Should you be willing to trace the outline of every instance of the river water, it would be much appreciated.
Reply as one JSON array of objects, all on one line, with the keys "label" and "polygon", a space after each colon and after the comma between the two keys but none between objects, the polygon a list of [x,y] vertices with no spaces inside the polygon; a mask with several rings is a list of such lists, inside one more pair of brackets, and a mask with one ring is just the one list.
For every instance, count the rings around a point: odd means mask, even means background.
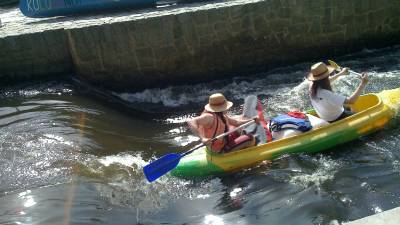
[{"label": "river water", "polygon": [[[310,154],[285,155],[268,164],[264,164],[230,175],[197,180],[184,180],[167,175],[152,183],[145,181],[142,169],[149,162],[167,153],[185,151],[198,142],[197,138],[190,134],[185,123],[188,118],[199,113],[212,92],[222,92],[235,104],[231,113],[240,113],[240,105],[248,94],[259,95],[268,116],[292,109],[304,110],[310,107],[307,95],[307,82],[303,79],[312,62],[305,62],[255,75],[241,74],[231,74],[235,78],[203,84],[150,89],[139,92],[123,93],[108,93],[109,99],[94,98],[90,92],[70,80],[47,81],[2,88],[0,94],[0,224],[114,224],[281,224],[292,225],[321,224],[339,224],[400,206],[400,151],[400,127],[394,123],[384,130],[322,153]],[[400,46],[377,50],[367,50],[335,59],[342,65],[348,66],[357,71],[368,71],[371,78],[366,92],[373,92],[400,87]],[[349,95],[361,80],[353,74],[340,79],[335,85],[335,89]],[[120,103],[110,104],[110,99],[118,99]]]}]

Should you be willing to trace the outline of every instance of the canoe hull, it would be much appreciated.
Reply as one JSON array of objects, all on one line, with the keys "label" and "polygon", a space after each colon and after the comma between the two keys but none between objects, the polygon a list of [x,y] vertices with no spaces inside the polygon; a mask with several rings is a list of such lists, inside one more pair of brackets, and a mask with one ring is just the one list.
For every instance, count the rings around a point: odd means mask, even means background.
[{"label": "canoe hull", "polygon": [[156,4],[155,0],[20,0],[20,9],[23,14],[28,17],[47,17],[77,14],[94,12],[101,11],[114,10],[132,8],[142,8],[148,6],[153,6]]},{"label": "canoe hull", "polygon": [[[248,168],[265,160],[269,160],[274,159],[284,154],[297,153],[313,153],[326,150],[336,145],[345,143],[381,129],[397,114],[396,108],[400,101],[400,89],[395,89],[385,96],[381,93],[377,94],[370,94],[362,96],[359,99],[352,107],[359,113],[334,123],[296,136],[283,139],[242,150],[223,154],[215,154],[208,152],[206,148],[200,149],[194,153],[183,158],[176,168],[172,172],[173,176],[186,177],[198,177],[238,171],[244,168]],[[387,103],[389,98],[392,104],[390,107]]]}]

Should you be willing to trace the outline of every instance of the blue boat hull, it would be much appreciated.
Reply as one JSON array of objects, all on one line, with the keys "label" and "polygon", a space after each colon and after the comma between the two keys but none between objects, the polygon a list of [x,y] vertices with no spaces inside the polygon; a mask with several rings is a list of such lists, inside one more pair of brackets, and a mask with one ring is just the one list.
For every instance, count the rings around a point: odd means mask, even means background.
[{"label": "blue boat hull", "polygon": [[20,0],[20,9],[23,14],[28,17],[47,17],[67,15],[76,14],[86,13],[99,11],[114,10],[132,8],[141,8],[150,6],[154,6],[157,2],[154,0]]}]

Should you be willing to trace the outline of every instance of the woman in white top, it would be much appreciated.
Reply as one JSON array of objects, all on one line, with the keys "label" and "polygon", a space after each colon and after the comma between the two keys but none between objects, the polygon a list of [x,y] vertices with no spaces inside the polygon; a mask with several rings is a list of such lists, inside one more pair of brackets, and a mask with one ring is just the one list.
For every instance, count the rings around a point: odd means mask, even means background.
[{"label": "woman in white top", "polygon": [[309,92],[311,99],[311,103],[316,111],[319,117],[329,122],[333,122],[339,120],[348,116],[352,114],[352,112],[344,108],[344,104],[351,104],[355,103],[358,98],[365,87],[369,79],[367,75],[363,73],[361,77],[361,82],[360,84],[350,97],[347,97],[337,93],[333,92],[330,84],[340,76],[349,74],[348,68],[344,68],[338,73],[332,76],[329,75],[335,70],[333,67],[325,65],[322,61],[313,65],[310,72],[307,76],[308,80],[312,81],[310,87]]}]

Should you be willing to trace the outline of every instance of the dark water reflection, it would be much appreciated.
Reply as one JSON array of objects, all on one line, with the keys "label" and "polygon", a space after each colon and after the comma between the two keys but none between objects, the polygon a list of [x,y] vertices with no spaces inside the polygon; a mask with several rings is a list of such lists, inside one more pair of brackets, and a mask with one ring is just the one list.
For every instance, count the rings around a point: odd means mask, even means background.
[{"label": "dark water reflection", "polygon": [[[311,61],[253,76],[236,76],[232,80],[217,81],[213,83],[145,90],[137,93],[110,93],[138,109],[144,109],[146,115],[131,114],[80,93],[80,88],[70,81],[50,82],[3,88],[0,92],[0,224],[333,224],[356,219],[400,206],[399,180],[400,176],[400,129],[396,123],[382,131],[319,154],[285,155],[269,164],[261,164],[256,167],[233,174],[199,180],[182,180],[167,175],[149,185],[141,171],[148,162],[166,153],[183,151],[196,143],[197,139],[188,132],[185,122],[187,118],[199,112],[211,92],[222,91],[235,103],[234,112],[240,112],[240,104],[249,93],[259,95],[269,115],[295,108],[303,110],[308,108],[307,85],[303,78]],[[366,51],[337,59],[340,63],[351,66],[356,71],[367,70],[372,74],[367,92],[375,92],[400,86],[400,49],[395,47],[376,51]],[[348,94],[353,90],[360,80],[352,75],[337,82],[336,89]]]}]

